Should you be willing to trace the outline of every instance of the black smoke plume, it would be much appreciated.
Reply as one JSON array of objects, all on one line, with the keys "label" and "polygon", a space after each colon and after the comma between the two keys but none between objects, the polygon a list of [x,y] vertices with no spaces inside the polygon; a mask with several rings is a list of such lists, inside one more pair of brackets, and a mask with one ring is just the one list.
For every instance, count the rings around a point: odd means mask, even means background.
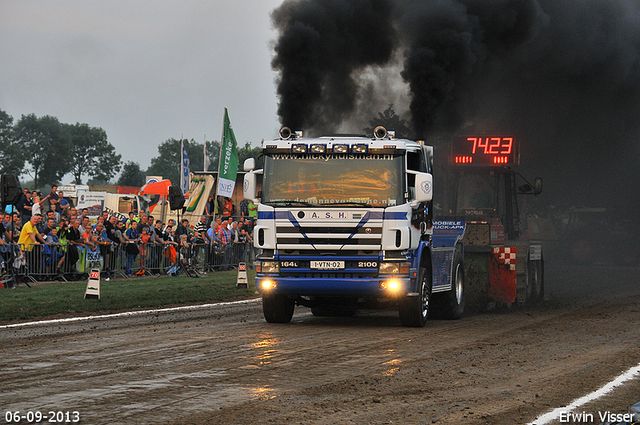
[{"label": "black smoke plume", "polygon": [[640,1],[629,0],[286,0],[271,16],[279,33],[272,65],[278,74],[279,115],[283,124],[296,129],[326,131],[348,127],[359,132],[374,115],[393,101],[399,113],[407,115],[418,138],[463,131],[512,133],[522,141],[522,164],[533,173],[547,178],[545,186],[560,199],[574,198],[591,205],[616,202],[640,208],[640,77]]},{"label": "black smoke plume", "polygon": [[280,72],[277,91],[281,100],[278,111],[284,125],[297,129],[321,128],[339,123],[354,109],[359,88],[357,73],[368,66],[383,65],[388,62],[395,47],[396,33],[389,18],[392,9],[390,0],[315,0],[298,2],[286,1],[272,13],[272,19],[281,34],[275,47],[276,54],[271,66]]}]

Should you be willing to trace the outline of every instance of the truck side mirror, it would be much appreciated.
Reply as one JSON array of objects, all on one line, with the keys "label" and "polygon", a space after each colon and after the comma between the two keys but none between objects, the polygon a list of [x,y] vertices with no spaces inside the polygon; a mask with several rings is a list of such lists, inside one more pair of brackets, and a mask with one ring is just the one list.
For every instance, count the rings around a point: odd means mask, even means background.
[{"label": "truck side mirror", "polygon": [[433,178],[431,174],[419,172],[420,173],[416,173],[415,184],[415,201],[419,203],[431,201],[433,196]]},{"label": "truck side mirror", "polygon": [[[257,183],[257,179],[256,174],[252,171],[251,171],[244,175],[243,190],[243,198],[250,200],[254,200],[256,197]],[[246,160],[245,162],[245,168],[246,166]]]},{"label": "truck side mirror", "polygon": [[254,170],[255,168],[255,159],[253,158],[247,158],[244,162],[243,169],[244,167],[244,171],[249,172]]},{"label": "truck side mirror", "polygon": [[541,178],[535,178],[534,183],[534,194],[537,195],[541,193],[542,191],[543,179]]}]

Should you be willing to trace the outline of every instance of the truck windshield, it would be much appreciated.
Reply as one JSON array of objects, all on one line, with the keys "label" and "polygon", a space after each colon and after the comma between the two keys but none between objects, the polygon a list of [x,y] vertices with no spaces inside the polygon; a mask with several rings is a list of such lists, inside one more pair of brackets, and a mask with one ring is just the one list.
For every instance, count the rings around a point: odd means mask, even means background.
[{"label": "truck windshield", "polygon": [[467,174],[460,176],[458,182],[458,197],[457,201],[458,211],[458,215],[485,215],[489,212],[495,210],[495,180],[488,176],[476,174]]},{"label": "truck windshield", "polygon": [[273,205],[283,204],[288,205],[298,204],[306,206],[317,205],[329,206],[334,205],[365,206],[382,207],[393,206],[403,202],[403,184],[401,179],[404,160],[402,155],[349,154],[305,155],[273,154],[265,157],[262,197],[262,203]]}]

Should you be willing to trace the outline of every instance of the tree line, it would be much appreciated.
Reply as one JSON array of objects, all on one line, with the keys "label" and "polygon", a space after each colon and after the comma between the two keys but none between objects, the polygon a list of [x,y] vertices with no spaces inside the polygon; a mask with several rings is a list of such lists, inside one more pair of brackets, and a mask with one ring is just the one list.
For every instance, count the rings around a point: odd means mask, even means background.
[{"label": "tree line", "polygon": [[[135,161],[122,162],[122,155],[116,153],[115,147],[108,141],[106,131],[101,128],[79,123],[73,124],[60,123],[58,119],[47,115],[38,118],[35,114],[23,115],[14,125],[12,116],[0,109],[0,174],[28,175],[32,178],[34,189],[60,182],[65,175],[72,174],[75,184],[115,184],[125,186],[142,186],[146,175],[157,175],[170,180],[175,184],[179,184],[180,174],[180,140],[172,138],[166,140],[158,145],[158,156],[151,158],[151,165],[145,170]],[[190,171],[204,171],[204,143],[206,143],[209,160],[208,171],[217,171],[220,149],[220,141],[206,141],[201,143],[191,139],[184,142],[190,161]],[[375,126],[382,125],[389,130],[395,130],[397,137],[409,137],[413,132],[407,122],[399,117],[390,103],[385,111],[379,113],[369,121],[369,126],[363,129],[363,133],[370,133]],[[244,146],[238,146],[239,164],[241,168],[244,160],[250,157],[258,159],[258,166],[262,165],[259,159],[262,147],[253,147],[247,141]],[[112,180],[122,170],[117,180]]]},{"label": "tree line", "polygon": [[[122,157],[108,140],[104,129],[84,123],[68,124],[62,123],[55,117],[47,115],[38,117],[34,114],[24,115],[14,124],[14,118],[4,111],[0,109],[0,174],[28,175],[33,181],[33,189],[60,182],[65,175],[71,174],[75,184],[113,184],[129,186],[143,186],[145,175],[158,175],[169,179],[178,185],[180,172],[180,140],[171,138],[158,145],[158,156],[151,158],[151,164],[146,170],[142,169],[139,163],[132,161],[123,162]],[[204,167],[204,143],[206,143],[209,157],[209,171],[217,170],[220,147],[220,142],[216,141],[197,142],[193,139],[183,141],[191,162],[191,171],[202,171]],[[239,164],[243,164],[245,159],[251,157],[257,158],[260,154],[260,147],[253,148],[248,141],[243,147],[238,146]],[[122,170],[117,180],[112,180]]]}]

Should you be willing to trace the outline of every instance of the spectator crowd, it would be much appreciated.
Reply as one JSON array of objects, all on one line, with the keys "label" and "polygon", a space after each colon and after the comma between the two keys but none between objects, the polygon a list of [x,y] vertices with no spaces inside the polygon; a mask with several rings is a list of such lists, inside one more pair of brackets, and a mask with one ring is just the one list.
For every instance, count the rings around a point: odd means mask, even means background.
[{"label": "spectator crowd", "polygon": [[196,267],[207,270],[226,270],[236,267],[239,262],[250,262],[254,260],[253,229],[257,215],[257,206],[248,200],[241,201],[238,215],[230,199],[221,198],[215,204],[210,196],[204,214],[196,224],[182,218],[178,224],[172,218],[165,223],[144,211],[132,212],[124,220],[106,210],[94,222],[89,218],[87,209],[78,210],[54,185],[50,193],[45,196],[41,193],[24,189],[22,197],[16,205],[8,205],[4,211],[0,211],[0,273],[13,272],[31,279],[64,279],[81,276],[90,269],[98,267],[104,272],[111,273],[119,271],[126,275],[156,274],[178,269]]}]

